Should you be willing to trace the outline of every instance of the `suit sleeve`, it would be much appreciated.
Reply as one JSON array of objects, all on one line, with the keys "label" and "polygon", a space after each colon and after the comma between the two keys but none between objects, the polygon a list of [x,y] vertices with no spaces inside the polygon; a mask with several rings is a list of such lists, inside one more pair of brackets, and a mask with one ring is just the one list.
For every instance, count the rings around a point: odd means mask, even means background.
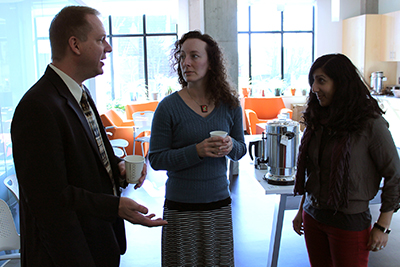
[{"label": "suit sleeve", "polygon": [[115,217],[120,198],[104,194],[100,197],[83,189],[73,187],[69,183],[67,174],[65,153],[67,148],[63,143],[63,135],[58,124],[65,123],[56,119],[51,110],[42,103],[29,101],[29,104],[21,102],[14,115],[11,132],[12,136],[14,160],[20,187],[21,195],[24,199],[22,205],[26,205],[26,209],[34,219],[35,227],[40,233],[40,240],[45,247],[56,266],[95,266],[86,238],[81,228],[75,208],[65,204],[65,196],[77,198],[70,203],[82,202],[78,209],[85,210],[95,216],[103,216],[107,218]]}]

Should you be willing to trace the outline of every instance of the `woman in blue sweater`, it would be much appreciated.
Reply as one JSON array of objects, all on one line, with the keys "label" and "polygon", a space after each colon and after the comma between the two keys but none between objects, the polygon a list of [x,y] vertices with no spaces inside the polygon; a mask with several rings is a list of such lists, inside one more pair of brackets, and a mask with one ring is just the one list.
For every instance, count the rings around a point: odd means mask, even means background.
[{"label": "woman in blue sweater", "polygon": [[[236,92],[228,81],[222,53],[218,45],[209,35],[196,31],[185,33],[176,43],[172,55],[173,67],[177,71],[182,89],[165,98],[161,101],[156,109],[152,125],[149,158],[152,168],[156,170],[167,170],[166,195],[164,207],[164,219],[168,221],[168,225],[162,229],[162,266],[234,266],[231,208],[231,201],[227,176],[227,157],[237,162],[246,152],[242,122],[242,112]],[[219,130],[229,133],[226,137],[210,137],[210,131]]]}]

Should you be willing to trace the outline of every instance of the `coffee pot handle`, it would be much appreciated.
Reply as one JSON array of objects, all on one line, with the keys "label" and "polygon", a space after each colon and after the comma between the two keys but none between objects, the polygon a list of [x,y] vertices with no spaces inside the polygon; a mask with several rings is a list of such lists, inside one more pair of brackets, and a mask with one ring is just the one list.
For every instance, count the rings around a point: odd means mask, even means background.
[{"label": "coffee pot handle", "polygon": [[249,153],[251,160],[254,160],[252,153],[252,148],[255,144],[256,146],[257,141],[251,141],[249,144],[249,150],[248,148],[249,152]]},{"label": "coffee pot handle", "polygon": [[288,137],[288,140],[292,139],[293,137],[294,139],[295,133],[293,132],[289,131],[284,134],[285,135]]}]

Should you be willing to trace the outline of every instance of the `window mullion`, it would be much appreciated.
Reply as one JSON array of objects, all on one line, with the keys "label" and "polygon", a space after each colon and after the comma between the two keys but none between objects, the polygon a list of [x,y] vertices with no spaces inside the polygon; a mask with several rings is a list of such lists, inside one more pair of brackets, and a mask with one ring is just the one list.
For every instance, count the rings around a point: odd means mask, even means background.
[{"label": "window mullion", "polygon": [[[115,83],[114,70],[114,66],[113,53],[110,53],[110,61],[111,81],[111,99],[114,100],[115,100]],[[112,27],[112,18],[110,14],[108,18],[109,20],[109,43],[112,48],[113,46]]]},{"label": "window mullion", "polygon": [[146,15],[143,15],[143,39],[144,63],[144,67],[145,83],[146,89],[147,87],[146,94],[147,94],[146,96],[148,100],[149,98],[149,82],[148,73],[147,54],[147,48],[146,23]]},{"label": "window mullion", "polygon": [[283,20],[283,11],[281,11],[281,79],[283,80],[285,78],[284,75],[284,47],[283,43],[284,37]]},{"label": "window mullion", "polygon": [[252,59],[251,46],[251,6],[248,7],[249,17],[249,21],[248,26],[249,24],[248,32],[249,48],[249,52],[248,50],[249,56],[249,81],[253,80],[252,79],[252,67],[251,61],[252,63],[251,57]]}]

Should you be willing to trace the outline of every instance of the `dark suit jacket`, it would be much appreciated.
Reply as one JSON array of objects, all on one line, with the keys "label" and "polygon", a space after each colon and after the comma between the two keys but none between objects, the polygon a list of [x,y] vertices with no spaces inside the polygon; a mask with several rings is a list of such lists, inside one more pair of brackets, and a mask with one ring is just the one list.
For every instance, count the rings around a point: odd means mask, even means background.
[{"label": "dark suit jacket", "polygon": [[[102,163],[92,132],[80,107],[61,78],[48,66],[45,74],[24,96],[16,108],[11,127],[14,161],[20,188],[20,219],[22,266],[36,267],[65,266],[104,266],[108,267],[119,266],[120,255],[126,251],[124,221],[117,216],[120,197],[113,195],[112,184],[105,168]],[[118,186],[119,171],[117,165],[120,160],[114,154],[92,99],[90,97],[89,101],[95,113],[110,161],[115,179]]]}]

